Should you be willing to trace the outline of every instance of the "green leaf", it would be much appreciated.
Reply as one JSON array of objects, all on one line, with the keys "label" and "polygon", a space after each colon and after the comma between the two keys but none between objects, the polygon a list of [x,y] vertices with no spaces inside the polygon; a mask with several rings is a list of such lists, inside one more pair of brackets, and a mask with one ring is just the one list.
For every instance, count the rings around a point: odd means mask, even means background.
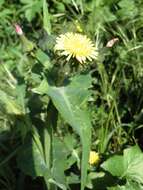
[{"label": "green leaf", "polygon": [[[33,90],[41,94],[42,93],[44,93],[44,89],[45,89],[45,93],[47,93],[51,98],[55,106],[61,115],[69,125],[71,125],[73,128],[80,136],[82,144],[82,154],[81,175],[81,190],[83,190],[85,186],[86,183],[87,173],[89,154],[91,141],[91,121],[89,115],[89,113],[86,108],[85,104],[91,94],[91,92],[87,89],[91,87],[91,85],[92,79],[90,75],[80,75],[72,78],[70,82],[67,86],[58,87],[52,86],[47,86],[43,81],[43,85],[36,89]],[[40,88],[41,89],[43,90],[40,92]]]},{"label": "green leaf", "polygon": [[[54,137],[53,140],[53,161],[52,166],[53,166],[51,170],[53,179],[57,182],[56,183],[61,185],[62,189],[65,189],[66,190],[68,187],[66,180],[66,176],[65,176],[64,172],[66,168],[67,151],[62,142],[58,137]],[[61,159],[59,161],[59,158],[63,158]]]},{"label": "green leaf", "polygon": [[143,183],[143,171],[142,173],[143,169],[143,154],[139,148],[138,146],[133,146],[135,147],[129,148],[124,150],[124,176],[125,174],[126,178],[131,179],[138,182]]},{"label": "green leaf", "polygon": [[[113,14],[110,10],[109,6],[103,6],[101,7],[95,7],[94,10],[95,11],[92,11],[89,17],[90,20],[89,20],[93,26],[93,23],[96,27],[97,25],[97,23],[103,24],[101,23],[111,22],[116,20],[116,15]],[[93,10],[93,8],[91,9]],[[94,16],[94,20],[93,18]]]},{"label": "green leaf", "polygon": [[32,91],[38,94],[42,94],[41,95],[46,93],[46,91],[47,91],[49,86],[48,85],[47,81],[44,79],[41,83],[37,88],[33,88]]},{"label": "green leaf", "polygon": [[66,135],[63,140],[64,140],[64,143],[69,150],[72,151],[73,151],[75,146],[76,146],[77,142],[75,138],[72,134],[68,133],[66,133]]},{"label": "green leaf", "polygon": [[51,159],[51,132],[48,127],[47,129],[44,125],[42,128],[42,123],[40,124],[39,122],[39,125],[41,125],[40,128],[41,126],[39,133],[40,131],[40,140],[43,146],[42,149],[43,147],[43,153],[46,164],[48,168],[49,169],[50,169]]},{"label": "green leaf", "polygon": [[116,155],[110,158],[102,164],[102,167],[106,170],[110,172],[113,176],[122,176],[122,175],[124,172],[123,157],[121,156]]},{"label": "green leaf", "polygon": [[38,176],[45,176],[48,178],[50,174],[48,166],[46,162],[42,146],[40,139],[40,138],[36,130],[32,138],[31,137],[27,138],[24,145],[22,146],[21,151],[19,151],[17,158],[18,167],[26,174],[31,176],[34,178],[36,178]]},{"label": "green leaf", "polygon": [[91,76],[89,75],[82,75],[80,76],[76,76],[76,77],[72,79],[70,84],[64,87],[55,87],[49,86],[47,93],[51,98],[55,106],[67,123],[71,125],[73,128],[80,136],[82,144],[82,151],[83,151],[82,155],[81,176],[81,190],[83,190],[85,186],[86,182],[87,175],[88,161],[90,148],[91,140],[91,123],[89,115],[89,113],[82,107],[87,100],[90,94],[91,93],[87,90],[91,85]]},{"label": "green leaf", "polygon": [[23,110],[21,106],[21,104],[20,106],[16,100],[17,99],[8,95],[3,91],[0,90],[0,95],[1,97],[0,102],[3,106],[4,104],[5,110],[6,108],[7,113],[11,114],[20,115],[24,113],[22,112]]},{"label": "green leaf", "polygon": [[50,59],[48,55],[44,53],[41,49],[37,49],[37,51],[35,53],[36,58],[43,64],[44,68],[49,69],[53,66],[52,65],[50,62]]},{"label": "green leaf", "polygon": [[46,31],[50,36],[51,32],[51,28],[50,17],[48,10],[48,8],[46,0],[43,0],[43,26]]},{"label": "green leaf", "polygon": [[126,179],[135,181],[139,183],[143,183],[143,154],[138,146],[137,145],[130,148],[125,149],[123,155],[124,156],[114,156],[110,158],[102,164],[102,167],[109,172],[114,176],[118,176],[122,178],[126,178]]},{"label": "green leaf", "polygon": [[67,177],[68,184],[76,184],[80,183],[80,181],[79,176],[78,176],[73,173],[71,173],[70,176]]},{"label": "green leaf", "polygon": [[26,101],[25,97],[26,93],[26,86],[24,85],[17,85],[15,89],[14,88],[14,92],[13,96],[12,96],[5,92],[1,90],[0,91],[0,97],[1,95],[0,103],[2,103],[3,104],[5,109],[9,114],[22,115],[26,114],[28,112],[28,108],[26,108]]},{"label": "green leaf", "polygon": [[25,114],[26,114],[27,110],[26,109],[26,104],[25,106],[26,102],[25,98],[26,94],[26,86],[24,85],[19,85],[18,87],[17,85],[16,91],[17,97],[17,101],[21,107],[22,113]]},{"label": "green leaf", "polygon": [[143,186],[139,185],[141,184],[131,182],[127,182],[126,185],[122,186],[116,185],[118,186],[106,188],[109,190],[143,190]]},{"label": "green leaf", "polygon": [[131,18],[135,17],[138,13],[138,8],[136,6],[135,1],[125,0],[121,0],[121,2],[120,0],[118,4],[120,8],[117,12],[117,15],[123,19]]},{"label": "green leaf", "polygon": [[26,36],[22,35],[20,37],[22,43],[22,47],[24,52],[30,52],[34,49],[35,45],[32,41],[28,40]]},{"label": "green leaf", "polygon": [[21,3],[25,4],[22,9],[24,11],[25,15],[25,16],[30,23],[36,15],[37,12],[38,14],[41,10],[42,6],[42,1],[36,0],[29,0],[31,1],[27,0],[21,0]]},{"label": "green leaf", "polygon": [[[97,184],[96,185],[94,183],[93,180],[96,180],[97,178],[97,180],[104,177],[105,175],[105,173],[103,172],[97,172],[99,173],[95,172],[90,172],[88,175],[86,187],[90,189],[93,189],[94,187],[95,186],[97,189],[99,188]],[[105,183],[106,185],[106,180]],[[94,186],[93,187],[93,183],[94,185]]]},{"label": "green leaf", "polygon": [[0,3],[0,7],[4,4],[4,0],[1,0]]}]

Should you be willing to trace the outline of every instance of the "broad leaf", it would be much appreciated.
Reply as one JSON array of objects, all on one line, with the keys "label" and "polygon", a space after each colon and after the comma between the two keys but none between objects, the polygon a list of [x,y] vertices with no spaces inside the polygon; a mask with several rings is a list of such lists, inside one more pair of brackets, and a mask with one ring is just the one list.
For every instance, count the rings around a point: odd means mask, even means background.
[{"label": "broad leaf", "polygon": [[84,76],[79,76],[74,78],[68,86],[64,87],[54,87],[50,86],[48,90],[48,94],[51,98],[55,106],[58,110],[67,123],[69,123],[73,128],[80,136],[82,143],[83,149],[82,147],[83,152],[82,156],[81,175],[81,189],[83,190],[85,186],[86,182],[87,174],[88,161],[90,148],[91,136],[91,124],[88,112],[83,109],[81,107],[89,95],[88,91],[87,91],[91,84],[91,77],[88,75]]},{"label": "broad leaf", "polygon": [[102,164],[102,167],[109,172],[114,176],[118,176],[122,178],[124,178],[135,181],[139,183],[143,183],[143,154],[138,146],[133,146],[133,147],[125,149],[123,155],[124,156],[114,156],[110,158]]},{"label": "broad leaf", "polygon": [[[44,89],[45,89],[45,93],[47,93],[51,98],[55,106],[59,112],[68,124],[72,126],[73,128],[80,136],[82,144],[82,148],[83,152],[82,154],[81,175],[81,189],[83,190],[85,186],[86,182],[87,175],[88,161],[90,148],[91,140],[91,122],[88,111],[86,110],[85,103],[88,99],[90,95],[90,91],[87,89],[91,87],[91,84],[92,80],[90,75],[82,75],[72,78],[70,83],[66,86],[59,87],[51,86],[46,85],[46,81],[42,83],[44,84],[39,86],[41,87],[33,90],[39,93],[44,93]],[[42,89],[42,92],[40,92],[40,89]]]},{"label": "broad leaf", "polygon": [[118,185],[114,187],[110,187],[106,189],[110,190],[143,190],[143,186],[137,183],[129,182],[127,182],[126,185],[120,186]]},{"label": "broad leaf", "polygon": [[110,172],[113,176],[122,176],[123,172],[124,174],[123,158],[124,157],[116,155],[110,158],[102,164],[102,167],[106,170]]},{"label": "broad leaf", "polygon": [[143,154],[139,148],[138,146],[134,146],[136,147],[129,148],[124,150],[124,158],[123,156],[124,164],[124,174],[126,177],[127,178],[131,179],[138,182],[143,183]]}]

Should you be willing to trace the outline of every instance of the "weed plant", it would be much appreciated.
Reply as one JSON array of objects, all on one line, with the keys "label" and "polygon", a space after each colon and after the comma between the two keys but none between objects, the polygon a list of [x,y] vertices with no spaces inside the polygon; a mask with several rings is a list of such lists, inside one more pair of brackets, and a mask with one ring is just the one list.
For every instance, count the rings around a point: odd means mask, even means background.
[{"label": "weed plant", "polygon": [[[143,82],[143,0],[41,0],[0,0],[0,40],[1,44],[0,51],[0,190],[56,190],[60,189],[65,190],[72,189],[117,190],[143,190],[143,100],[142,96]],[[87,36],[92,42],[96,48],[98,54],[97,58],[81,63],[75,58],[67,60],[67,56],[62,56],[59,51],[55,51],[56,40],[61,34],[76,33]],[[14,28],[19,24],[22,30],[22,35]]]}]

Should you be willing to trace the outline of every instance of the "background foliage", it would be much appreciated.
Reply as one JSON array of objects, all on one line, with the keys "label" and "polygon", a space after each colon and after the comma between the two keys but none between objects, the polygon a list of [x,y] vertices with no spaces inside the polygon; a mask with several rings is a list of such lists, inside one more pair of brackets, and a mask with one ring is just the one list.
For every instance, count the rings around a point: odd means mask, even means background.
[{"label": "background foliage", "polygon": [[[0,0],[0,40],[1,44],[0,51],[0,167],[0,189],[4,190],[47,189],[85,189],[83,188],[92,189],[103,190],[107,189],[124,190],[128,189],[139,190],[143,189],[142,171],[143,165],[141,148],[143,148],[142,132],[143,122],[143,100],[142,96],[143,82],[143,66],[142,62],[143,56],[143,4],[142,0],[40,0]],[[99,50],[99,56],[98,61],[94,61],[90,64],[76,68],[73,64],[65,64],[65,58],[57,55],[53,50],[56,36],[67,31],[80,32],[91,38]],[[100,162],[93,166],[88,164],[89,149],[97,151],[100,155]],[[26,37],[24,40],[20,39],[15,32],[14,27],[15,22],[21,25]],[[112,48],[106,47],[107,42],[115,37],[119,39]]]}]

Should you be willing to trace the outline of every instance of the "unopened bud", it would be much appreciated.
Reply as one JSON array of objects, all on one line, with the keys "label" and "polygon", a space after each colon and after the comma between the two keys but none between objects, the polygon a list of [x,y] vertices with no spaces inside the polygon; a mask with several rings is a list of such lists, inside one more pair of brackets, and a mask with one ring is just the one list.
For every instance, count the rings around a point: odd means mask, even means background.
[{"label": "unopened bud", "polygon": [[106,47],[110,48],[113,47],[114,44],[119,41],[119,38],[115,38],[111,39],[111,40],[107,42]]},{"label": "unopened bud", "polygon": [[13,25],[15,26],[15,30],[18,35],[23,35],[23,32],[21,27],[19,27],[21,26],[17,24]]}]

